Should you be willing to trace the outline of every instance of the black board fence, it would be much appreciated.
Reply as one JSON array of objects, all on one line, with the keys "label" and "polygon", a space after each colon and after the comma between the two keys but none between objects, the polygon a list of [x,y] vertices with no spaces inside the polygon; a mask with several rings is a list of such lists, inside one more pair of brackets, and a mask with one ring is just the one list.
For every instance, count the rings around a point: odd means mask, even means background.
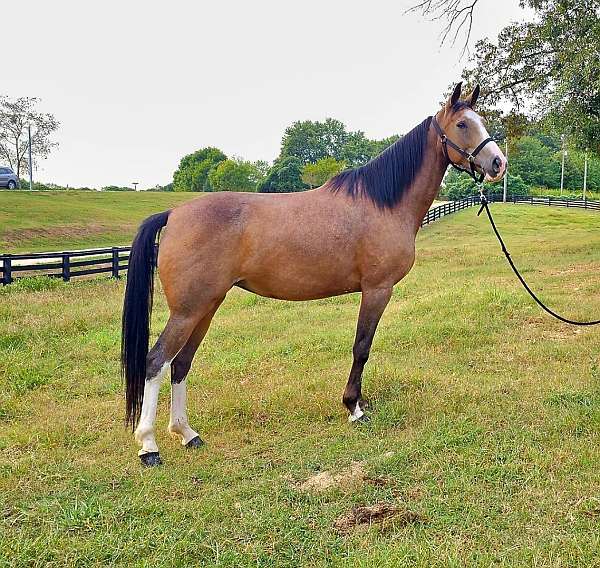
[{"label": "black board fence", "polygon": [[[20,277],[42,275],[69,281],[73,278],[100,274],[104,274],[117,279],[127,270],[130,247],[123,246],[74,251],[50,252],[0,255],[0,283],[4,285],[10,284]],[[600,210],[600,201],[554,197],[510,196],[508,203],[579,208]],[[459,200],[449,202],[430,208],[422,221],[421,226],[427,225],[445,216],[473,206],[480,205],[479,196],[470,196]],[[490,194],[487,199],[491,202],[502,201],[502,195]]]},{"label": "black board fence", "polygon": [[421,223],[422,227],[431,223],[439,219],[444,216],[448,215],[475,205],[479,205],[480,201],[478,196],[470,196],[460,200],[452,201],[430,208]]},{"label": "black board fence", "polygon": [[122,273],[127,270],[130,247],[111,247],[107,248],[73,251],[51,252],[16,254],[6,254],[0,255],[0,282],[4,285],[10,284],[20,277],[42,275],[54,278],[60,278],[65,281],[69,281],[73,278],[98,274],[105,274],[118,279]]}]

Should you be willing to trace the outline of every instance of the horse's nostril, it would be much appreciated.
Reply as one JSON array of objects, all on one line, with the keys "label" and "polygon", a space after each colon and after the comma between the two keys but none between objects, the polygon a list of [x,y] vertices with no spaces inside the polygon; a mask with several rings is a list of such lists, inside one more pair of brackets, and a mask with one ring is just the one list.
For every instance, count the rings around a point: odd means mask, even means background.
[{"label": "horse's nostril", "polygon": [[496,156],[493,161],[492,163],[493,169],[495,173],[499,173],[501,168],[502,162],[501,158],[498,156]]}]

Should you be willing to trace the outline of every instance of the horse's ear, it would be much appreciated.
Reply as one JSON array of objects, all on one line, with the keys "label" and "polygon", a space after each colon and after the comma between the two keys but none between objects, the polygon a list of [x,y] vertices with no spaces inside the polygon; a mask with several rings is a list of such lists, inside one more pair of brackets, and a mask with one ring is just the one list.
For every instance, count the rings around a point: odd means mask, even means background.
[{"label": "horse's ear", "polygon": [[462,86],[462,82],[459,82],[455,87],[453,92],[446,104],[446,107],[449,111],[453,106],[459,99],[461,94]]},{"label": "horse's ear", "polygon": [[480,87],[481,86],[477,85],[471,94],[468,99],[468,103],[471,108],[475,108],[474,107],[478,99],[480,92]]}]

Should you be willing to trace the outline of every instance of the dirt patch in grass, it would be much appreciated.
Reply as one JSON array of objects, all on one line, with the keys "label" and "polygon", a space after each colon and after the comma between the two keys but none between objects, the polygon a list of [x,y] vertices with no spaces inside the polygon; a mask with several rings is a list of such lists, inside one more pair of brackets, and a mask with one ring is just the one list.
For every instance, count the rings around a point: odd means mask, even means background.
[{"label": "dirt patch in grass", "polygon": [[355,506],[347,513],[337,518],[334,523],[334,529],[341,533],[347,533],[359,526],[370,526],[374,524],[382,524],[393,519],[394,524],[400,524],[405,525],[425,522],[424,518],[418,513],[403,508],[393,503],[388,503],[384,502],[368,506]]},{"label": "dirt patch in grass", "polygon": [[310,477],[298,486],[301,491],[317,493],[323,492],[334,487],[350,487],[361,483],[366,477],[363,462],[353,462],[349,467],[337,473],[332,473],[328,471],[324,471]]},{"label": "dirt patch in grass", "polygon": [[[297,485],[299,490],[306,492],[320,493],[335,487],[346,488],[352,487],[362,483],[368,483],[379,486],[389,485],[392,481],[388,478],[384,476],[371,476],[367,474],[365,470],[366,462],[362,461],[354,461],[346,468],[336,473],[329,471],[322,471],[310,477],[303,482]],[[379,459],[388,459],[394,455],[394,451],[388,451],[382,455]]]},{"label": "dirt patch in grass", "polygon": [[580,273],[586,273],[595,274],[598,272],[599,266],[595,264],[579,264],[577,265],[573,265],[563,269],[557,269],[549,272],[553,276],[570,275]]},{"label": "dirt patch in grass", "polygon": [[538,316],[525,319],[525,325],[529,328],[540,332],[542,339],[561,341],[569,340],[581,334],[583,330],[581,328],[570,326],[563,326],[553,329],[549,329],[552,324],[554,323],[545,316],[537,317]]}]

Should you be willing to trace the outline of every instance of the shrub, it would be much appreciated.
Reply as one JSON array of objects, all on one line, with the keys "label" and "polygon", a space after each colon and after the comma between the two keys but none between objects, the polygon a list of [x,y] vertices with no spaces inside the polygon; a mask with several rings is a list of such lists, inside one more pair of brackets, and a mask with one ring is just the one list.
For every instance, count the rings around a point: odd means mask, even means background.
[{"label": "shrub", "polygon": [[[439,195],[447,197],[450,200],[457,200],[469,196],[477,195],[479,190],[477,185],[473,179],[465,174],[460,174],[453,169],[446,177]],[[509,170],[508,176],[507,197],[526,195],[530,194],[530,188],[519,175],[512,175]],[[492,184],[486,184],[486,189],[488,193],[498,195],[503,195],[503,181]]]}]

